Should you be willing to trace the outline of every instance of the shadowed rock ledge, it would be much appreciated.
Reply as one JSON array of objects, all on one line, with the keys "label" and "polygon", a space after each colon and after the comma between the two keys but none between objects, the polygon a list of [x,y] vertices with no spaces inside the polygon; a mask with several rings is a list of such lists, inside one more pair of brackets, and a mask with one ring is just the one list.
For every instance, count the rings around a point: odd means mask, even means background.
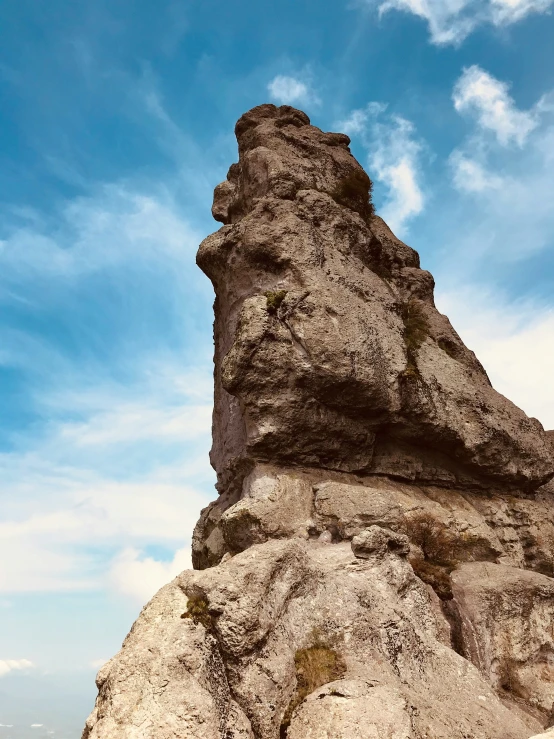
[{"label": "shadowed rock ledge", "polygon": [[350,153],[348,136],[312,127],[305,113],[286,106],[262,105],[243,115],[236,125],[239,159],[215,191],[213,215],[225,225],[201,244],[197,262],[215,286],[215,399],[211,461],[218,474],[219,498],[202,512],[193,540],[193,566],[160,591],[143,610],[120,651],[98,674],[99,697],[83,734],[86,739],[330,739],[526,739],[554,725],[554,445],[551,433],[492,388],[484,368],[433,303],[433,276],[421,269],[417,253],[399,240],[373,211],[370,179]]}]

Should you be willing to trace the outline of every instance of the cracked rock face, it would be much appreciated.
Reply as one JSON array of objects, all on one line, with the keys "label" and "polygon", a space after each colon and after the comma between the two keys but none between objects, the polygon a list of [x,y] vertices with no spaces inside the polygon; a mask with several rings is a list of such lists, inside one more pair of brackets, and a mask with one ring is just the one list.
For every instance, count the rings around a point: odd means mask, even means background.
[{"label": "cracked rock face", "polygon": [[554,446],[551,433],[493,389],[482,366],[433,304],[433,276],[421,269],[417,253],[397,239],[371,208],[369,179],[349,151],[349,137],[316,129],[301,111],[266,104],[246,113],[236,125],[240,159],[215,192],[213,215],[224,226],[201,244],[197,261],[215,286],[215,403],[211,460],[218,474],[219,498],[202,512],[193,537],[193,570],[182,573],[146,605],[118,654],[98,673],[98,700],[83,734],[84,739],[522,739],[553,736],[554,712]]}]

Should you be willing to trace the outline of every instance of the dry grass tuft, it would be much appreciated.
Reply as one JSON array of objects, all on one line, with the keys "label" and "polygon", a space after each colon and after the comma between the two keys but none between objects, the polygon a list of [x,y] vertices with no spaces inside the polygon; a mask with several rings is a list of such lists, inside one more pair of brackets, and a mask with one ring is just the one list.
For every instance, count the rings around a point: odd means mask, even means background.
[{"label": "dry grass tuft", "polygon": [[414,352],[418,350],[424,341],[429,335],[429,326],[427,318],[419,302],[415,299],[411,299],[402,305],[401,311],[401,315],[404,325],[404,331],[403,333],[406,346],[408,350]]},{"label": "dry grass tuft", "polygon": [[281,722],[280,737],[284,739],[287,735],[288,727],[295,709],[303,702],[308,695],[318,688],[328,683],[342,678],[346,671],[346,666],[338,653],[323,642],[322,638],[318,631],[314,630],[312,637],[314,644],[310,647],[298,650],[295,655],[295,663],[297,686]]},{"label": "dry grass tuft", "polygon": [[209,612],[209,606],[208,602],[204,596],[191,596],[188,598],[187,609],[180,617],[184,619],[191,619],[194,624],[202,624],[207,631],[211,631],[213,627],[213,622],[212,617]]},{"label": "dry grass tuft", "polygon": [[419,373],[417,367],[417,351],[425,340],[429,335],[429,325],[428,320],[419,302],[412,298],[401,306],[400,314],[404,325],[403,337],[405,342],[408,362],[402,376],[407,378],[418,377]]},{"label": "dry grass tuft", "polygon": [[450,568],[440,565],[434,564],[428,561],[414,558],[410,560],[414,573],[425,583],[431,586],[441,600],[451,600],[453,596],[450,573],[454,567]]},{"label": "dry grass tuft", "polygon": [[455,345],[449,339],[440,338],[437,343],[440,349],[453,359],[457,359],[457,354]]},{"label": "dry grass tuft", "polygon": [[372,202],[371,195],[373,184],[368,175],[362,169],[355,169],[342,179],[339,182],[331,195],[337,203],[357,212],[369,223],[374,214],[374,206]]}]

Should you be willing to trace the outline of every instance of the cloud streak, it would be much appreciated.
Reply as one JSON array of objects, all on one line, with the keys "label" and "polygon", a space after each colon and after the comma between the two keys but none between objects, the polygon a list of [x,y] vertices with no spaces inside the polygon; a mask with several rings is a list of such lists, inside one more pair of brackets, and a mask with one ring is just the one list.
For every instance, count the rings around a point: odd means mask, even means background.
[{"label": "cloud streak", "polygon": [[553,0],[384,0],[368,0],[370,5],[377,6],[380,15],[395,10],[413,14],[427,23],[432,43],[439,45],[458,45],[478,27],[486,24],[498,27],[507,26],[522,20],[529,15],[548,12],[552,8]]},{"label": "cloud streak", "polygon": [[454,89],[453,98],[455,109],[459,112],[473,116],[480,128],[493,133],[501,145],[506,146],[513,142],[520,147],[524,145],[530,133],[535,129],[538,124],[536,113],[532,111],[520,111],[516,106],[508,91],[508,85],[492,76],[476,64],[464,70]]},{"label": "cloud streak", "polygon": [[267,89],[272,99],[277,103],[291,105],[299,104],[303,105],[318,104],[319,100],[317,96],[310,86],[309,82],[298,77],[283,75],[277,75],[268,84]]},{"label": "cloud streak", "polygon": [[530,416],[538,418],[547,429],[554,429],[554,386],[550,378],[554,375],[554,353],[552,349],[552,337],[554,333],[554,310],[532,301],[509,301],[505,295],[479,287],[469,285],[461,289],[437,293],[437,304],[439,309],[447,314],[465,342],[477,355],[484,365],[495,388],[523,409]]},{"label": "cloud streak", "polygon": [[[0,557],[10,564],[0,573],[0,591],[13,593],[112,589],[134,598],[111,572],[122,572],[122,552],[136,551],[133,572],[149,567],[145,583],[172,577],[171,560],[183,563],[183,555],[174,555],[187,546],[199,511],[212,496],[213,477],[208,462],[212,399],[211,342],[209,338],[211,287],[190,269],[201,236],[185,217],[174,191],[167,186],[143,187],[128,182],[96,187],[87,195],[66,202],[49,218],[29,209],[10,210],[0,221],[1,300],[7,319],[2,330],[0,370],[21,379],[28,418],[21,427],[1,426],[0,467],[5,491],[0,506]],[[141,555],[153,546],[162,547],[163,555]]]},{"label": "cloud streak", "polygon": [[172,560],[163,562],[143,555],[140,551],[131,547],[125,549],[116,557],[112,563],[109,575],[110,585],[115,591],[134,600],[139,604],[143,604],[151,598],[161,586],[167,583],[184,570],[192,567],[190,546],[176,550]]},{"label": "cloud streak", "polygon": [[505,262],[525,259],[551,245],[554,221],[551,205],[554,195],[554,179],[551,174],[554,158],[554,129],[549,92],[528,111],[519,110],[508,92],[509,86],[475,65],[463,72],[453,91],[454,108],[460,113],[468,116],[473,125],[468,135],[451,154],[448,163],[453,185],[458,193],[458,207],[471,209],[471,217],[457,234],[458,253],[464,253],[466,268],[487,255]]},{"label": "cloud streak", "polygon": [[19,671],[26,670],[30,669],[34,667],[33,663],[29,660],[25,659],[7,659],[1,660],[0,658],[0,678],[5,676],[14,671]]},{"label": "cloud streak", "polygon": [[372,177],[382,184],[385,192],[384,201],[379,209],[380,214],[395,232],[401,235],[406,232],[409,221],[422,212],[425,205],[425,197],[421,181],[421,156],[425,146],[417,135],[414,125],[402,116],[387,113],[387,106],[378,102],[370,102],[365,108],[352,111],[345,119],[337,123],[336,128],[353,136],[359,136],[368,153],[368,168]]},{"label": "cloud streak", "polygon": [[[0,557],[11,566],[1,569],[0,591],[13,592],[96,589],[108,584],[111,558],[120,550],[158,544],[174,550],[188,540],[200,510],[211,496],[212,475],[207,460],[211,422],[211,396],[207,396],[203,405],[198,403],[199,389],[191,386],[188,396],[177,376],[172,394],[166,384],[162,396],[146,383],[135,388],[137,398],[129,412],[129,403],[112,404],[112,389],[105,397],[95,389],[92,400],[82,399],[82,408],[89,408],[86,420],[77,424],[62,420],[48,425],[44,435],[21,449],[0,455],[0,465],[6,494],[0,526]],[[46,400],[45,405],[52,408],[52,401]]]}]

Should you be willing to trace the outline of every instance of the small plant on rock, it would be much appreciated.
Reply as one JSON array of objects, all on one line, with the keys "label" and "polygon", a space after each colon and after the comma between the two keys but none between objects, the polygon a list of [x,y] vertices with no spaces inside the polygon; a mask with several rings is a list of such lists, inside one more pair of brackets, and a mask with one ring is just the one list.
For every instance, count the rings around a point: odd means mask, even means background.
[{"label": "small plant on rock", "polygon": [[415,377],[419,376],[416,359],[417,351],[429,335],[429,325],[427,317],[418,300],[412,298],[401,306],[400,314],[404,325],[403,337],[405,342],[408,362],[403,374],[406,377]]},{"label": "small plant on rock", "polygon": [[276,314],[287,294],[287,290],[279,290],[277,291],[266,291],[264,294],[266,298],[267,304],[267,309],[268,313],[272,314]]},{"label": "small plant on rock", "polygon": [[374,215],[374,206],[371,199],[371,195],[373,184],[368,175],[362,169],[355,169],[342,179],[339,182],[331,194],[333,198],[337,203],[357,212],[361,215],[364,220],[369,221]]},{"label": "small plant on rock", "polygon": [[297,684],[296,689],[286,710],[281,723],[280,738],[284,739],[287,735],[287,731],[294,711],[305,699],[311,693],[318,688],[328,683],[343,677],[346,671],[346,666],[339,654],[325,643],[319,630],[314,629],[312,633],[312,646],[296,651],[294,660]]},{"label": "small plant on rock", "polygon": [[401,315],[404,325],[404,339],[408,350],[414,352],[420,347],[429,335],[429,325],[428,320],[419,302],[412,298],[401,306]]},{"label": "small plant on rock", "polygon": [[184,619],[191,619],[195,625],[201,624],[207,631],[211,631],[213,627],[213,622],[212,617],[209,612],[209,605],[207,599],[203,596],[200,595],[196,596],[191,596],[188,598],[187,609],[180,617]]},{"label": "small plant on rock", "polygon": [[454,343],[447,339],[441,338],[437,342],[439,348],[443,351],[449,356],[454,359],[456,359],[456,349]]}]

